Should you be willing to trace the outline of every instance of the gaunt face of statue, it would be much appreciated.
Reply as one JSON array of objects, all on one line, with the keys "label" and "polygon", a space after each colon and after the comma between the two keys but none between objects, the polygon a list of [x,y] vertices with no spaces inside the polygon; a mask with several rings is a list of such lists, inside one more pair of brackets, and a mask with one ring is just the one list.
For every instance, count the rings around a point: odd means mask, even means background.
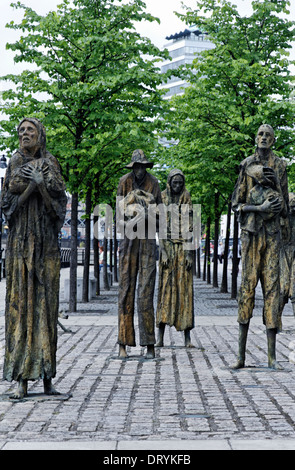
[{"label": "gaunt face of statue", "polygon": [[144,177],[146,173],[146,166],[140,163],[135,163],[133,166],[133,171],[137,180],[141,181]]},{"label": "gaunt face of statue", "polygon": [[267,127],[269,126],[262,125],[259,129],[257,135],[256,140],[258,148],[261,149],[269,150],[272,146],[274,142],[274,134],[271,128]]},{"label": "gaunt face of statue", "polygon": [[24,121],[19,129],[18,134],[19,138],[20,148],[31,153],[35,151],[38,147],[38,131],[35,125],[32,123],[28,121]]},{"label": "gaunt face of statue", "polygon": [[184,185],[184,181],[182,176],[180,175],[175,175],[171,180],[170,184],[171,188],[171,189],[175,194],[179,194],[182,190]]}]

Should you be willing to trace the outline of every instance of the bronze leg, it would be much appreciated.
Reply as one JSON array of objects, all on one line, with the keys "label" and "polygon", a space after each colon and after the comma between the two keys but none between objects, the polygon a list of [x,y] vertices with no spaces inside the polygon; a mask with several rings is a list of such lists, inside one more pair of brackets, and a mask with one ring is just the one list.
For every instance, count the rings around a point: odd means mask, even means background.
[{"label": "bronze leg", "polygon": [[277,332],[276,329],[267,329],[267,333],[268,353],[268,367],[277,370],[281,370],[283,369],[278,363],[276,360],[276,336]]},{"label": "bronze leg", "polygon": [[159,324],[158,333],[158,338],[157,342],[155,346],[158,347],[163,347],[164,345],[164,340],[163,342],[164,337],[165,327],[165,323],[161,323]]},{"label": "bronze leg", "polygon": [[233,369],[237,369],[242,368],[245,366],[245,362],[246,346],[247,338],[249,327],[250,322],[246,323],[248,324],[240,324],[239,327],[239,342],[238,355],[237,362],[233,365],[232,366]]}]

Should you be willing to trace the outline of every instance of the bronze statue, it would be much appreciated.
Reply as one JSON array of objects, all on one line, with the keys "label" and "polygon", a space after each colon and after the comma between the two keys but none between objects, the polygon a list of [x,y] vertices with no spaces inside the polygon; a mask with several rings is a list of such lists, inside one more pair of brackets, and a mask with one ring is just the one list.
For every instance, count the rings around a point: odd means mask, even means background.
[{"label": "bronze statue", "polygon": [[238,212],[241,230],[242,258],[242,276],[238,302],[239,342],[238,362],[232,366],[237,369],[244,367],[247,336],[251,317],[253,313],[255,293],[255,289],[260,279],[262,287],[264,300],[263,321],[266,327],[268,350],[268,367],[274,369],[282,369],[276,360],[276,333],[281,330],[280,285],[281,220],[287,218],[289,201],[286,167],[286,163],[275,155],[271,148],[275,141],[274,131],[270,125],[261,125],[258,131],[256,139],[257,147],[254,155],[247,158],[241,163],[239,175],[232,198],[233,209]]},{"label": "bronze statue", "polygon": [[[193,347],[191,341],[190,332],[194,325],[193,279],[192,263],[193,259],[191,250],[186,250],[185,247],[186,240],[181,232],[182,220],[185,216],[184,211],[190,211],[189,217],[191,217],[192,207],[191,198],[189,193],[185,187],[185,178],[182,170],[174,169],[169,173],[166,190],[162,192],[162,199],[165,206],[170,206],[170,210],[167,213],[167,239],[160,239],[159,279],[156,323],[159,329],[159,334],[156,346],[163,347],[165,326],[175,327],[177,331],[184,331],[184,339],[186,347]],[[179,236],[173,236],[172,220],[174,216],[174,223],[178,218]]]},{"label": "bronze statue", "polygon": [[[123,205],[126,205],[126,209],[122,215],[124,238],[120,241],[119,254],[119,285],[118,308],[119,323],[118,328],[119,358],[127,358],[126,346],[135,346],[134,311],[136,282],[138,276],[137,308],[139,323],[139,338],[141,346],[147,346],[147,360],[155,357],[154,346],[155,342],[154,325],[154,307],[153,302],[156,272],[156,244],[155,233],[149,234],[146,227],[147,219],[147,210],[150,204],[158,205],[162,202],[160,189],[158,181],[154,176],[147,172],[147,168],[152,168],[153,164],[147,160],[143,151],[137,148],[133,153],[131,162],[125,167],[133,170],[121,178],[118,187],[117,196],[123,197]],[[128,230],[128,224],[135,220],[140,223],[141,213],[133,214],[134,203],[143,208],[143,214],[144,232],[141,237],[132,237]]]},{"label": "bronze statue", "polygon": [[282,224],[282,243],[280,259],[280,303],[281,315],[284,308],[290,298],[294,315],[295,315],[295,193],[289,193],[289,206],[288,223]]},{"label": "bronze statue", "polygon": [[57,159],[46,150],[46,139],[45,128],[37,118],[25,118],[19,123],[18,132],[20,148],[10,159],[5,177],[1,203],[9,228],[6,255],[6,266],[7,276],[5,317],[6,327],[6,341],[3,377],[6,381],[18,381],[18,390],[10,397],[18,399],[26,397],[28,380],[43,379],[45,394],[58,394],[51,382],[56,374],[57,325],[58,319],[60,259],[58,235],[64,221],[66,206],[65,187]]}]

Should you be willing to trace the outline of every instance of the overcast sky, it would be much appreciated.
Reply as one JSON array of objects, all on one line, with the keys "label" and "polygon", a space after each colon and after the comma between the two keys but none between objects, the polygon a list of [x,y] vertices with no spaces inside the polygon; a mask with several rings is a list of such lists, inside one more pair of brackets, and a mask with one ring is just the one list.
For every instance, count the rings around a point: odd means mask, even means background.
[{"label": "overcast sky", "polygon": [[[160,26],[157,22],[147,24],[141,23],[139,30],[142,35],[150,38],[154,44],[161,49],[166,42],[165,37],[182,30],[186,26],[175,16],[174,11],[183,12],[181,0],[145,0],[147,7],[147,11],[161,20]],[[18,21],[22,16],[22,11],[16,10],[10,7],[12,0],[1,0],[0,30],[0,50],[1,62],[0,75],[4,75],[8,73],[18,73],[24,66],[14,64],[13,59],[14,53],[11,51],[6,51],[5,46],[6,42],[12,42],[18,37],[19,33],[6,29],[5,25],[12,20]],[[61,0],[22,0],[22,3],[32,8],[42,15],[51,10],[55,10],[57,5],[61,3]],[[245,15],[251,12],[251,0],[233,0],[233,4],[237,4],[240,14]],[[193,8],[196,6],[196,0],[184,0],[184,4]],[[295,0],[291,0],[291,16],[295,21]]]},{"label": "overcast sky", "polygon": [[[185,29],[185,24],[175,15],[174,11],[184,13],[181,0],[145,0],[147,7],[147,11],[161,20],[160,26],[157,22],[152,23],[146,22],[140,22],[138,29],[142,36],[146,36],[150,38],[155,45],[161,48],[167,43],[165,37]],[[17,22],[22,19],[23,14],[22,10],[16,10],[10,6],[13,0],[0,0],[1,4],[0,25],[0,55],[1,59],[0,68],[0,76],[8,74],[19,74],[23,69],[33,67],[27,64],[14,64],[13,58],[15,52],[6,50],[5,46],[7,42],[13,42],[19,37],[19,33],[5,27],[6,24],[13,20]],[[48,11],[56,9],[57,5],[61,3],[61,0],[22,0],[22,3],[32,8],[40,14],[46,14]],[[252,0],[233,0],[232,3],[236,4],[241,15],[247,15],[252,11],[251,6]],[[197,3],[196,0],[184,0],[183,2],[187,7],[195,8]],[[295,0],[291,0],[291,13],[290,18],[295,20]],[[0,90],[7,89],[8,84],[0,81]],[[291,59],[295,60],[295,44],[291,54]]]}]

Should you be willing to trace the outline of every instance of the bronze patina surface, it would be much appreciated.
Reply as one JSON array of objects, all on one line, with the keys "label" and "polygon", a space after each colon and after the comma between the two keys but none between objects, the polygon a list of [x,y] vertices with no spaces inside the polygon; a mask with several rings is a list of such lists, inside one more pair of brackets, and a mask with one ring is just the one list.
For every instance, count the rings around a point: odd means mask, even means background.
[{"label": "bronze patina surface", "polygon": [[[154,345],[155,341],[154,322],[154,306],[153,302],[156,276],[156,244],[155,233],[151,234],[147,231],[142,239],[136,237],[132,239],[124,232],[124,238],[120,241],[119,254],[119,283],[118,312],[119,322],[118,329],[119,357],[126,358],[126,346],[135,346],[134,312],[136,283],[138,279],[137,304],[137,310],[139,322],[139,341],[141,346],[147,346],[147,359],[154,358]],[[152,165],[147,160],[142,150],[135,150],[131,162],[127,167],[133,170],[121,178],[116,195],[125,198],[124,203],[132,205],[137,204],[143,208],[144,222],[148,219],[147,209],[150,204],[159,205],[162,201],[158,180],[145,170]],[[122,216],[125,228],[127,223],[132,219],[132,209],[126,212]]]},{"label": "bronze patina surface", "polygon": [[256,285],[261,280],[264,301],[263,316],[263,321],[266,327],[268,342],[268,364],[270,368],[280,368],[275,356],[275,342],[277,332],[281,330],[280,284],[280,261],[282,242],[282,226],[287,223],[287,219],[289,208],[289,200],[286,167],[286,163],[275,155],[271,149],[275,141],[274,131],[270,125],[261,125],[258,131],[256,139],[257,147],[254,155],[247,158],[241,163],[239,175],[232,198],[233,209],[238,212],[241,230],[242,256],[242,277],[238,301],[238,321],[240,325],[239,352],[238,361],[233,367],[237,368],[244,367],[246,343],[249,323],[253,313]]},{"label": "bronze patina surface", "polygon": [[[177,331],[184,331],[185,339],[185,345],[188,347],[192,346],[190,339],[190,331],[194,326],[193,276],[192,265],[192,252],[184,248],[187,241],[183,236],[182,231],[182,221],[188,211],[187,217],[191,217],[192,207],[191,197],[185,186],[185,177],[181,170],[175,169],[169,173],[166,190],[162,192],[162,196],[163,204],[171,209],[167,211],[167,239],[160,239],[159,278],[156,322],[159,329],[159,337],[156,346],[161,347],[164,345],[163,341],[165,326],[175,327]],[[173,233],[172,220],[174,216],[174,222],[178,220],[179,234],[175,237]]]},{"label": "bronze patina surface", "polygon": [[27,118],[22,120],[18,128],[20,148],[10,159],[5,178],[1,203],[9,228],[9,233],[6,252],[6,263],[7,281],[5,317],[6,325],[6,340],[3,378],[8,381],[18,381],[18,390],[11,398],[23,398],[27,393],[27,381],[42,378],[44,382],[44,390],[48,395],[57,393],[50,380],[56,375],[57,328],[59,296],[60,253],[58,242],[58,236],[65,217],[66,201],[65,187],[57,159],[46,150],[46,138],[44,126],[38,119]]}]

